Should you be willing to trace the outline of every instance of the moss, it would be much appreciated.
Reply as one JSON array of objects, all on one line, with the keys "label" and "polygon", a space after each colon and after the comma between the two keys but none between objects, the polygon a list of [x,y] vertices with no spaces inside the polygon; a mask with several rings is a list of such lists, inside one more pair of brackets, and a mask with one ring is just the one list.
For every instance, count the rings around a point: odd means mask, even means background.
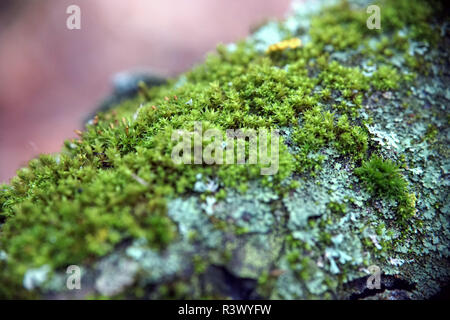
[{"label": "moss", "polygon": [[383,6],[383,21],[384,27],[388,30],[398,30],[404,28],[405,25],[411,27],[411,35],[412,39],[424,41],[425,39],[430,43],[435,45],[438,39],[438,35],[433,30],[431,26],[430,27],[434,15],[444,9],[444,3],[440,1],[421,1],[412,7],[409,2],[405,0],[390,2],[389,5],[382,5],[387,2],[379,1],[380,5]]},{"label": "moss", "polygon": [[397,72],[393,67],[383,65],[372,75],[372,85],[376,90],[385,91],[398,88],[400,77]]},{"label": "moss", "polygon": [[424,138],[425,139],[431,142],[435,141],[436,137],[438,133],[438,130],[435,125],[431,124],[429,124]]},{"label": "moss", "polygon": [[[398,222],[404,224],[415,212],[415,194],[409,192],[407,178],[393,161],[370,155],[375,149],[395,157],[390,150],[399,142],[386,133],[367,125],[381,118],[368,106],[380,100],[380,91],[402,92],[416,80],[416,76],[433,71],[419,42],[431,48],[440,36],[431,26],[436,13],[424,2],[379,1],[382,11],[382,31],[366,28],[367,15],[364,7],[342,1],[310,18],[308,34],[299,21],[295,28],[282,24],[270,24],[279,39],[301,38],[303,44],[274,50],[261,49],[261,34],[232,46],[219,45],[203,64],[161,86],[149,88],[141,83],[137,97],[123,101],[112,110],[100,112],[76,140],[66,141],[64,150],[56,155],[45,155],[33,160],[12,179],[10,185],[0,187],[0,251],[8,254],[7,262],[0,260],[0,296],[27,295],[18,289],[27,270],[46,265],[57,271],[72,263],[91,265],[100,257],[108,255],[130,239],[145,239],[148,246],[157,252],[163,252],[177,241],[189,240],[192,245],[204,242],[213,247],[228,236],[244,238],[254,233],[265,233],[288,219],[289,238],[280,266],[286,258],[289,271],[275,279],[266,273],[257,275],[265,293],[293,280],[302,282],[296,289],[291,287],[279,295],[291,297],[324,295],[327,287],[333,288],[357,268],[347,260],[362,261],[360,243],[365,241],[373,254],[382,257],[369,237],[340,239],[338,233],[351,234],[356,228],[339,220],[359,213],[366,199],[352,173],[352,168],[372,197],[386,200],[382,219],[389,220],[390,200],[395,201]],[[195,121],[200,121],[204,128],[229,129],[279,129],[282,134],[278,174],[267,177],[260,177],[261,165],[176,165],[171,158],[173,131],[178,129],[193,130]],[[160,287],[158,296],[186,297],[186,288],[174,282]],[[203,273],[208,265],[201,254],[191,259],[197,274]],[[379,226],[377,232],[383,249],[392,238]],[[425,138],[433,142],[439,134],[431,124]],[[216,186],[199,192],[195,185],[206,185],[211,177]],[[327,261],[316,253],[327,250]],[[321,270],[309,255],[325,266]],[[399,246],[405,243],[406,232],[398,242]],[[414,106],[402,101],[407,111]],[[255,188],[254,180],[261,182]]]},{"label": "moss", "polygon": [[328,207],[333,213],[338,214],[344,214],[346,211],[346,204],[344,203],[333,202],[335,201],[328,203]]},{"label": "moss", "polygon": [[346,1],[342,1],[336,5],[328,8],[322,12],[322,14],[312,19],[311,24],[311,37],[314,42],[324,47],[327,45],[332,45],[335,50],[339,51],[344,49],[355,48],[361,43],[364,35],[371,31],[364,27],[367,17],[362,10],[350,10],[350,4]]},{"label": "moss", "polygon": [[299,172],[309,171],[317,166],[322,161],[320,157],[316,160],[309,157],[310,153],[326,146],[331,145],[345,155],[350,155],[357,159],[363,159],[368,147],[368,136],[364,129],[358,126],[352,126],[349,121],[346,114],[336,119],[335,114],[329,111],[322,112],[321,108],[317,106],[312,109],[304,112],[303,117],[302,126],[295,129],[293,134],[293,138],[300,150],[296,157]]},{"label": "moss", "polygon": [[366,188],[377,197],[385,197],[398,201],[398,207],[399,221],[404,223],[416,212],[415,205],[415,195],[408,193],[407,183],[400,173],[398,166],[390,160],[385,160],[375,155],[374,155],[367,161],[363,161],[362,166],[355,169],[355,173],[361,178]]},{"label": "moss", "polygon": [[206,270],[208,266],[208,265],[204,258],[200,256],[197,255],[193,257],[194,271],[195,273],[200,274],[204,273]]}]

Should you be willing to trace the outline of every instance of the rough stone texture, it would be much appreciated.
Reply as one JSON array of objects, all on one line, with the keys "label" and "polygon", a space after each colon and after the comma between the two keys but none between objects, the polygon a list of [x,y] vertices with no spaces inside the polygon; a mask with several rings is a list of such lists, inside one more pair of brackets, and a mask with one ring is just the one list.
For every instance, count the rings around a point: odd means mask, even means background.
[{"label": "rough stone texture", "polygon": [[[330,298],[349,299],[419,299],[435,296],[450,278],[449,253],[449,170],[448,147],[450,135],[447,108],[450,98],[448,61],[449,36],[447,24],[438,27],[443,37],[436,48],[408,38],[411,55],[420,55],[431,67],[427,74],[419,74],[416,80],[397,89],[373,90],[366,94],[359,110],[359,119],[369,134],[370,150],[376,150],[383,158],[402,163],[402,176],[417,199],[415,203],[416,212],[404,225],[399,222],[397,200],[374,196],[364,186],[354,170],[358,162],[336,150],[332,144],[308,154],[309,159],[321,159],[321,168],[312,174],[292,174],[280,184],[294,186],[288,192],[280,193],[256,180],[250,181],[244,192],[223,185],[217,177],[198,174],[190,192],[167,200],[167,215],[176,226],[178,236],[164,249],[153,248],[145,238],[128,239],[108,253],[83,266],[83,278],[92,280],[86,286],[84,297],[155,298],[225,298],[244,299],[261,298],[284,299]],[[286,30],[292,30],[305,44],[310,40],[308,32],[310,17],[320,9],[316,1],[298,7],[294,15],[283,23],[270,23],[258,30],[249,40],[262,55],[270,44],[282,40]],[[65,290],[57,280],[64,277],[63,269],[49,274],[49,267],[44,266],[26,271],[24,283],[26,288],[46,297],[80,297],[78,293]],[[362,48],[340,51],[327,46],[333,60],[348,63],[361,53]],[[377,265],[382,270],[380,290],[369,290],[366,285],[370,265]],[[295,126],[282,126],[281,133],[291,153],[295,154],[300,151],[292,142]],[[388,59],[401,70],[408,70],[403,55],[394,53]],[[375,69],[361,60],[361,66],[366,77],[371,77]],[[333,92],[332,100],[351,106],[352,102]],[[8,253],[0,251],[0,259],[8,261]],[[181,77],[175,88],[182,86],[186,79]],[[217,196],[221,190],[226,190],[225,198]],[[303,123],[301,118],[296,126],[302,127]],[[373,38],[374,45],[382,40]],[[236,50],[230,44],[227,50]]]}]

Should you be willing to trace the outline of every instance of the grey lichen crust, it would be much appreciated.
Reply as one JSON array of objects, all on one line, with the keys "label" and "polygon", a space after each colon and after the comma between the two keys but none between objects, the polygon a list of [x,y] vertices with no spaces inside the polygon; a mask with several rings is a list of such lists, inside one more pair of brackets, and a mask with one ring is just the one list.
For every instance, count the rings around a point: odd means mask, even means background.
[{"label": "grey lichen crust", "polygon": [[[224,185],[218,176],[197,175],[189,193],[167,198],[167,215],[177,228],[177,237],[162,249],[152,247],[144,237],[128,239],[115,247],[113,251],[89,263],[82,264],[82,293],[65,288],[65,269],[52,270],[46,265],[26,271],[23,285],[41,296],[55,298],[227,298],[242,299],[265,298],[275,299],[346,298],[413,299],[430,298],[448,284],[450,277],[449,253],[450,233],[449,175],[450,165],[448,148],[450,137],[448,106],[450,102],[449,44],[449,29],[446,24],[435,27],[443,36],[442,42],[434,48],[424,42],[408,39],[411,56],[427,51],[423,58],[430,66],[428,74],[419,74],[416,80],[397,89],[377,90],[364,97],[363,107],[357,111],[369,138],[369,144],[383,158],[401,164],[401,172],[414,199],[415,214],[402,224],[398,223],[398,199],[377,197],[365,188],[355,170],[359,163],[344,155],[331,144],[310,153],[308,157],[319,162],[321,167],[312,174],[291,174],[276,187],[289,188],[289,192],[279,192],[258,179],[251,180],[243,191]],[[310,17],[320,9],[316,2],[310,1],[297,7],[294,14],[282,23],[270,23],[260,29],[246,41],[263,53],[269,45],[284,39],[286,33],[294,32],[306,44],[309,40]],[[362,53],[362,47],[342,51],[327,46],[331,60],[344,64]],[[381,273],[381,290],[367,290],[366,281],[371,274],[369,266],[379,266]],[[283,141],[292,154],[299,152],[292,142],[295,126],[279,126]],[[387,59],[401,70],[408,69],[403,55],[391,52]],[[366,76],[371,76],[376,69],[362,60],[360,68]],[[351,101],[335,94],[333,100],[352,108]],[[374,38],[372,46],[382,45],[380,38]],[[7,260],[7,253],[0,251],[0,260]],[[354,6],[365,7],[362,0]],[[305,125],[300,118],[297,127]],[[235,50],[234,45],[229,45],[227,50]]]}]

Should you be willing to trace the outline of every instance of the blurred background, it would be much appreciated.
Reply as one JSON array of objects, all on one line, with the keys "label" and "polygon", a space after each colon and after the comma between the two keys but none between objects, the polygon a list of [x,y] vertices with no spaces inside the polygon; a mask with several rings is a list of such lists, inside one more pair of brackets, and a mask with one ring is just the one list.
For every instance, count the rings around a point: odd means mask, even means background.
[{"label": "blurred background", "polygon": [[[252,28],[269,19],[279,19],[285,17],[292,0],[88,0],[0,0],[0,183],[7,183],[18,168],[25,166],[30,159],[40,153],[59,152],[65,139],[76,137],[74,130],[83,128],[83,121],[111,91],[111,79],[114,74],[121,71],[145,67],[163,76],[175,76],[203,60],[207,52],[213,50],[218,43],[234,42],[247,36]],[[68,30],[66,26],[67,15],[66,10],[69,5],[78,5],[81,9],[81,30]]]}]

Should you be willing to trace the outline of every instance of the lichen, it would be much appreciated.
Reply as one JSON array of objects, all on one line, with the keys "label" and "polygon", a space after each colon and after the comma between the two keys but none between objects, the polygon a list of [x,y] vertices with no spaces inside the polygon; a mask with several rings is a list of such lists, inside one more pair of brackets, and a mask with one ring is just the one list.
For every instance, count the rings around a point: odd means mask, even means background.
[{"label": "lichen", "polygon": [[[141,83],[136,96],[122,100],[110,110],[102,109],[76,140],[66,141],[64,150],[56,155],[42,155],[17,172],[11,183],[0,188],[0,297],[71,297],[72,293],[62,286],[66,266],[77,263],[86,271],[86,297],[183,298],[348,298],[344,285],[367,275],[367,265],[376,264],[387,274],[404,278],[415,285],[411,298],[431,297],[450,277],[449,258],[449,128],[446,107],[450,99],[448,88],[449,36],[440,2],[398,0],[375,2],[382,8],[382,30],[371,30],[366,27],[368,1],[330,1],[330,6],[309,2],[301,6],[284,22],[272,22],[262,27],[246,40],[229,46],[222,45],[201,64],[167,83],[152,87]],[[281,135],[279,169],[274,176],[260,176],[261,164],[191,165],[174,163],[171,158],[173,130],[193,130],[195,122],[201,122],[204,128],[227,129],[278,129]],[[301,45],[266,51],[271,45],[289,39],[301,39]],[[111,275],[126,268],[128,276],[114,280]]]}]

